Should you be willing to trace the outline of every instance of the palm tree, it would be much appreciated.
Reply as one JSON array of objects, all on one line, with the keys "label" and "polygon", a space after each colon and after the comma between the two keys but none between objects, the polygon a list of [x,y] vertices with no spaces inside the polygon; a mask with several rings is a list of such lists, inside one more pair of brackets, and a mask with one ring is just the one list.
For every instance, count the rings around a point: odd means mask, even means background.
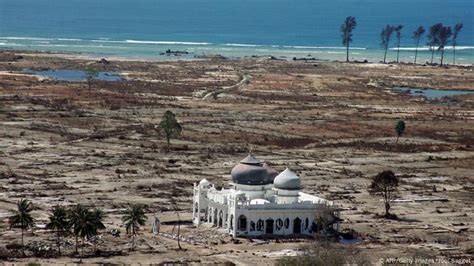
[{"label": "palm tree", "polygon": [[80,229],[79,227],[81,226],[82,218],[84,217],[88,210],[82,205],[81,204],[77,204],[70,209],[68,213],[69,217],[70,227],[72,227],[72,231],[75,237],[75,254],[79,253],[78,252],[78,245],[80,233]]},{"label": "palm tree", "polygon": [[381,33],[381,44],[384,49],[385,50],[384,55],[383,63],[386,63],[386,58],[388,47],[390,43],[390,39],[395,29],[395,27],[391,25],[386,25],[383,29]]},{"label": "palm tree", "polygon": [[29,228],[33,227],[34,223],[34,219],[31,215],[31,210],[32,212],[33,208],[32,202],[26,199],[22,199],[17,202],[17,210],[12,211],[14,215],[9,218],[10,229],[11,228],[16,227],[20,227],[21,229],[21,244],[23,249],[24,243],[24,231],[29,229]]},{"label": "palm tree", "polygon": [[443,26],[443,24],[442,23],[438,23],[433,25],[430,27],[429,33],[427,37],[428,38],[428,42],[427,43],[430,48],[432,54],[431,55],[431,64],[433,64],[435,48],[438,44],[439,43],[438,38],[438,32]]},{"label": "palm tree", "polygon": [[46,226],[46,228],[52,230],[53,233],[56,232],[57,238],[57,243],[59,256],[61,256],[61,252],[60,237],[62,234],[69,230],[69,222],[68,218],[67,211],[64,207],[57,205],[59,206],[55,206],[52,210],[52,215],[49,216],[49,222]]},{"label": "palm tree", "polygon": [[438,50],[442,51],[441,52],[441,57],[440,66],[443,66],[444,53],[446,45],[448,44],[452,34],[452,30],[451,27],[447,26],[442,26],[438,32]]},{"label": "palm tree", "polygon": [[[93,235],[96,236],[98,235],[98,231],[102,230],[106,228],[104,224],[103,225],[103,221],[105,218],[105,214],[103,210],[98,208],[95,208],[91,213],[92,218],[92,222],[94,226],[94,231]],[[94,252],[96,252],[97,248],[97,239],[95,239],[94,242]]]},{"label": "palm tree", "polygon": [[349,46],[352,41],[352,32],[355,28],[357,25],[355,18],[356,17],[348,16],[345,20],[343,24],[341,26],[340,30],[342,34],[342,42],[345,47],[346,45],[346,62],[349,62]]},{"label": "palm tree", "polygon": [[74,234],[80,237],[81,237],[82,241],[81,253],[81,257],[83,257],[84,253],[84,243],[86,239],[92,237],[96,235],[96,231],[93,214],[89,209],[84,208],[78,213],[77,218],[78,218],[73,230]]},{"label": "palm tree", "polygon": [[418,49],[420,41],[422,36],[425,32],[425,30],[423,26],[419,26],[413,33],[413,39],[414,39],[416,44],[415,55],[414,64],[416,64],[417,58]]},{"label": "palm tree", "polygon": [[126,230],[127,234],[132,235],[132,250],[134,250],[135,246],[135,237],[138,233],[139,227],[145,225],[146,219],[145,211],[143,205],[132,205],[127,209],[125,214],[122,218],[122,222],[123,221],[126,228]]},{"label": "palm tree", "polygon": [[400,44],[401,42],[401,31],[403,27],[403,25],[399,25],[395,27],[394,30],[396,32],[397,42],[397,58],[396,62],[398,63],[399,61]]},{"label": "palm tree", "polygon": [[167,143],[167,150],[169,150],[170,146],[170,142],[171,138],[180,134],[182,130],[182,128],[178,121],[177,121],[174,113],[168,110],[167,110],[163,116],[163,118],[159,125],[160,128],[165,132]]},{"label": "palm tree", "polygon": [[457,41],[457,37],[459,33],[463,27],[463,25],[462,23],[458,23],[454,26],[452,39],[453,53],[453,65],[455,65],[455,59],[456,49]]}]

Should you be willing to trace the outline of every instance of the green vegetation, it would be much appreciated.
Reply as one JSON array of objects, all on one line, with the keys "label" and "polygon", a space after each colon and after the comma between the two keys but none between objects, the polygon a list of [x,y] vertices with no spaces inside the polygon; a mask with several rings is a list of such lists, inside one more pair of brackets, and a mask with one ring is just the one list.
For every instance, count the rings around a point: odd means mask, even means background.
[{"label": "green vegetation", "polygon": [[139,227],[145,225],[146,220],[145,209],[143,205],[131,205],[127,210],[125,214],[122,218],[122,222],[123,221],[126,228],[127,235],[128,234],[132,236],[132,248],[130,249],[134,250],[135,246],[135,237],[138,233]]},{"label": "green vegetation", "polygon": [[392,171],[388,170],[381,172],[374,177],[371,184],[369,188],[369,192],[374,195],[382,195],[385,207],[385,218],[394,218],[395,216],[390,214],[390,203],[394,198],[398,188],[399,180]]},{"label": "green vegetation", "polygon": [[[105,229],[105,225],[103,223],[105,216],[102,210],[98,209],[90,210],[80,204],[78,204],[72,208],[69,212],[69,216],[70,226],[72,227],[72,231],[75,237],[75,252],[77,255],[78,249],[78,241],[79,237],[81,238],[84,246],[84,241],[89,238],[96,237],[98,234],[99,230]],[[81,253],[83,257],[83,246],[82,248]]]},{"label": "green vegetation", "polygon": [[349,62],[349,46],[352,41],[352,32],[355,28],[357,25],[355,17],[349,16],[345,19],[345,20],[343,24],[341,26],[340,30],[342,34],[342,42],[345,47],[346,45],[346,62]]},{"label": "green vegetation", "polygon": [[398,143],[399,137],[401,137],[403,134],[405,130],[406,125],[404,121],[403,120],[399,120],[396,125],[395,128],[395,129],[397,136],[396,143]]},{"label": "green vegetation", "polygon": [[61,247],[60,242],[62,234],[63,235],[68,231],[70,226],[68,218],[67,210],[64,207],[60,206],[56,206],[52,209],[52,213],[49,217],[49,222],[46,226],[46,228],[52,231],[52,233],[56,233],[57,241],[58,253],[60,257],[61,255]]},{"label": "green vegetation", "polygon": [[163,116],[162,120],[159,125],[159,126],[164,132],[166,137],[167,143],[167,150],[169,150],[170,146],[170,141],[172,137],[178,136],[182,132],[182,128],[178,121],[177,120],[174,113],[168,110]]},{"label": "green vegetation", "polygon": [[429,30],[429,33],[427,37],[428,40],[427,44],[430,48],[432,54],[431,55],[431,62],[429,63],[433,64],[435,48],[437,46],[438,42],[438,33],[441,27],[443,27],[444,26],[440,23],[438,23],[433,25],[432,25]]},{"label": "green vegetation", "polygon": [[105,218],[105,214],[102,209],[96,208],[91,211],[91,217],[92,223],[94,227],[94,252],[98,251],[97,250],[97,240],[96,236],[98,235],[98,231],[103,230],[106,228],[103,222]]},{"label": "green vegetation", "polygon": [[415,54],[414,63],[415,64],[416,64],[418,51],[419,46],[422,35],[425,33],[425,30],[423,26],[419,26],[413,33],[413,38],[416,44]]},{"label": "green vegetation", "polygon": [[20,227],[21,229],[21,243],[22,249],[24,246],[24,231],[34,226],[34,220],[31,214],[31,212],[33,209],[33,205],[29,200],[25,199],[21,199],[17,204],[17,209],[13,211],[13,216],[9,217],[9,222],[10,228],[16,227]]},{"label": "green vegetation", "polygon": [[445,47],[449,42],[452,35],[452,31],[451,27],[447,26],[443,26],[438,30],[437,34],[438,33],[437,39],[438,41],[438,50],[441,51],[441,57],[440,66],[443,66],[443,62],[444,56]]},{"label": "green vegetation", "polygon": [[93,80],[96,79],[99,73],[98,70],[92,67],[87,67],[85,71],[85,75],[88,85],[89,92],[91,91],[92,83]]}]

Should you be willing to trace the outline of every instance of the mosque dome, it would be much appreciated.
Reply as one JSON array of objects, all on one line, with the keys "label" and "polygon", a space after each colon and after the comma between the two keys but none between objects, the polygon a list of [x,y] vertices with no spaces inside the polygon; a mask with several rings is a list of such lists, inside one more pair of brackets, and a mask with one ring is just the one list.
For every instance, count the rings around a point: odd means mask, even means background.
[{"label": "mosque dome", "polygon": [[268,183],[273,183],[273,182],[275,178],[279,173],[269,165],[266,163],[264,163],[263,166],[267,171],[268,177],[267,176],[268,180]]},{"label": "mosque dome", "polygon": [[231,172],[232,181],[237,184],[248,185],[264,185],[269,183],[267,176],[268,176],[267,169],[263,167],[261,162],[250,153],[247,157],[240,161],[240,163],[233,168]]},{"label": "mosque dome", "polygon": [[275,177],[274,182],[274,187],[279,189],[288,190],[297,190],[301,189],[301,178],[289,169],[287,167],[285,170]]}]

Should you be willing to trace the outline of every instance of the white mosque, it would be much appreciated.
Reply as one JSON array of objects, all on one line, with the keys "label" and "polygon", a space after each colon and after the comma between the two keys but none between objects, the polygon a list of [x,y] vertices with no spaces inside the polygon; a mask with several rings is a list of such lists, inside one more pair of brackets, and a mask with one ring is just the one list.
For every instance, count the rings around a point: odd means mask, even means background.
[{"label": "white mosque", "polygon": [[[269,236],[282,235],[312,235],[317,228],[318,214],[325,210],[331,210],[337,218],[339,214],[331,201],[301,192],[301,178],[288,168],[279,174],[267,164],[263,163],[250,154],[231,170],[232,181],[228,189],[217,189],[205,179],[194,185],[193,208],[193,223],[198,226],[204,222],[224,229],[233,236],[246,236],[251,237],[265,235]],[[332,226],[337,230],[340,225],[336,221]]]}]

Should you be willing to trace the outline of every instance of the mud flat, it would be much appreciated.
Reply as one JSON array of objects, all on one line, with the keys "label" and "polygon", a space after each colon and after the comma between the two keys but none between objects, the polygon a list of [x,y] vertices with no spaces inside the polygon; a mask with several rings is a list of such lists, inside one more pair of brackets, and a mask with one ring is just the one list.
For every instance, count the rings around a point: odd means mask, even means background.
[{"label": "mud flat", "polygon": [[[342,228],[355,230],[363,240],[353,247],[376,263],[380,258],[422,256],[448,258],[473,258],[465,250],[473,247],[474,95],[470,94],[438,99],[423,98],[392,91],[397,87],[424,88],[451,90],[474,90],[473,67],[451,67],[447,68],[405,65],[351,64],[328,62],[291,62],[259,58],[236,60],[213,59],[196,61],[156,62],[111,60],[106,65],[98,61],[59,55],[18,52],[0,52],[0,220],[0,250],[7,263],[38,261],[46,263],[79,262],[79,257],[23,258],[6,246],[18,241],[21,231],[8,229],[5,218],[18,199],[29,198],[34,202],[38,228],[27,232],[25,240],[37,246],[53,246],[53,235],[43,229],[51,207],[57,204],[70,205],[79,203],[102,208],[107,212],[106,226],[99,247],[103,255],[83,258],[86,263],[135,263],[213,263],[272,264],[279,256],[299,254],[301,245],[310,240],[260,241],[236,240],[213,228],[182,225],[185,251],[177,251],[176,241],[169,237],[173,229],[172,223],[162,226],[164,235],[151,235],[151,220],[156,212],[165,222],[177,219],[170,209],[170,197],[176,198],[183,217],[190,219],[192,202],[192,184],[205,178],[221,186],[228,185],[231,168],[250,150],[280,171],[289,166],[302,176],[305,191],[333,200],[342,207]],[[372,176],[385,169],[391,169],[401,177],[400,196],[392,208],[400,220],[376,218],[383,212],[382,202],[366,192]],[[118,73],[124,79],[117,81],[95,81],[90,93],[85,82],[55,80],[23,73],[23,69],[42,70],[82,70],[91,65],[102,71]],[[129,251],[129,240],[120,221],[121,213],[129,203],[147,203],[149,222],[138,239],[136,251]],[[175,112],[183,127],[183,135],[172,141],[172,150],[166,153],[164,135],[155,129],[166,109]],[[396,144],[394,126],[400,118],[408,124],[405,134]],[[65,255],[74,250],[73,237],[67,237],[63,249]],[[121,231],[120,237],[113,237],[108,231],[115,228]],[[86,252],[91,254],[92,246],[86,243]],[[172,187],[179,191],[172,196]]]}]

